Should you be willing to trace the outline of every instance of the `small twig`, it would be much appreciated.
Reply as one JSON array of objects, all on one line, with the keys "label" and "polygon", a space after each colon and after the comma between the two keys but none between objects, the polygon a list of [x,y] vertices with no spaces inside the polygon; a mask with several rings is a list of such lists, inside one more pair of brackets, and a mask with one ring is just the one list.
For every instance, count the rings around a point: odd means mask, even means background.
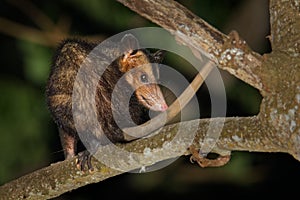
[{"label": "small twig", "polygon": [[0,32],[8,35],[18,39],[25,40],[35,43],[51,47],[56,47],[59,42],[64,39],[72,37],[76,38],[80,37],[92,41],[99,42],[103,40],[104,36],[100,35],[82,36],[69,34],[70,28],[71,23],[68,17],[64,16],[59,19],[57,23],[54,23],[51,18],[50,18],[31,2],[27,0],[23,1],[11,0],[6,1],[11,4],[20,10],[34,22],[39,28],[35,28],[1,17],[0,18]]},{"label": "small twig", "polygon": [[16,0],[7,0],[7,2],[14,6],[24,13],[26,15],[39,27],[43,30],[47,31],[51,31],[55,29],[56,27],[55,23],[46,15],[36,6],[29,0],[20,0],[22,1]]},{"label": "small twig", "polygon": [[58,44],[54,43],[52,42],[54,41],[49,41],[49,39],[43,31],[20,24],[4,18],[0,17],[0,32],[4,33],[11,36],[19,39],[26,40],[36,43],[48,46],[53,46]]}]

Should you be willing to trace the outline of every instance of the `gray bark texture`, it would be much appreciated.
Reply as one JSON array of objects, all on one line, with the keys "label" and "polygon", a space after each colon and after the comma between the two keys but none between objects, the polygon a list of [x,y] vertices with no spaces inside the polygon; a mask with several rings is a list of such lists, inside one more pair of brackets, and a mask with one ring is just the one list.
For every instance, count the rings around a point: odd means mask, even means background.
[{"label": "gray bark texture", "polygon": [[[231,151],[282,152],[288,153],[300,161],[300,49],[300,0],[270,0],[269,4],[271,33],[268,37],[272,46],[272,53],[261,55],[251,50],[243,39],[235,32],[225,35],[175,1],[165,0],[117,0],[137,13],[164,28],[176,37],[179,42],[189,47],[194,51],[203,53],[222,69],[227,71],[245,82],[258,89],[263,97],[258,115],[250,117],[219,118],[194,120],[180,123],[187,131],[192,127],[196,128],[196,134],[192,146],[198,150],[202,144],[209,124],[213,122],[216,126],[225,120],[221,135],[212,151],[224,156],[229,155]],[[125,172],[107,167],[93,158],[92,162],[95,169],[91,174],[76,169],[75,159],[63,161],[38,170],[0,186],[0,198],[5,199],[43,199],[52,198],[85,185],[98,182]],[[168,159],[190,154],[185,143],[190,142],[180,137],[179,142],[173,143],[171,142],[177,131],[179,124],[164,126],[160,133],[154,136],[118,146],[128,151],[150,156],[138,156],[134,157],[128,171],[150,165]],[[150,155],[159,150],[154,156]]]}]

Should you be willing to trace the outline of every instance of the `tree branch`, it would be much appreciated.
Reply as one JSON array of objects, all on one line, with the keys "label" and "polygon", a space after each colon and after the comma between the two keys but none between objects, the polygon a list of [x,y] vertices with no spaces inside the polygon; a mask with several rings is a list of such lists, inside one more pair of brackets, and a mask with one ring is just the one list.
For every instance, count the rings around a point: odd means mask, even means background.
[{"label": "tree branch", "polygon": [[[283,0],[270,0],[271,30],[271,42],[278,41],[272,45],[273,49],[272,53],[263,57],[252,51],[247,45],[245,41],[240,38],[237,33],[233,31],[229,36],[223,34],[195,15],[177,2],[168,0],[117,0],[134,11],[163,27],[174,35],[180,43],[184,43],[196,53],[201,52],[218,64],[220,68],[226,70],[240,79],[260,90],[264,98],[262,101],[260,112],[258,116],[260,122],[264,127],[268,127],[267,132],[277,136],[278,140],[277,143],[284,143],[288,138],[289,144],[289,148],[288,152],[293,155],[296,159],[300,160],[300,139],[299,115],[294,114],[300,112],[300,78],[299,39],[300,35],[299,30],[299,21],[300,19],[298,3],[292,0],[287,1]],[[292,29],[293,36],[288,35]],[[281,43],[286,41],[286,45]]]},{"label": "tree branch", "polygon": [[7,0],[7,2],[13,5],[21,11],[35,23],[39,27],[37,28],[29,26],[1,17],[0,18],[0,32],[16,38],[51,47],[56,47],[58,43],[62,40],[66,38],[78,37],[92,41],[101,41],[104,37],[100,35],[81,36],[77,35],[70,35],[70,27],[71,23],[68,18],[62,16],[57,23],[53,22],[51,18],[44,14],[42,10],[37,7],[30,1],[25,1]]},{"label": "tree branch", "polygon": [[270,16],[271,30],[271,34],[269,38],[272,44],[273,50],[286,52],[292,53],[296,56],[298,56],[294,53],[299,53],[299,42],[300,44],[299,37],[300,23],[299,18],[300,20],[299,12],[300,14],[299,2],[295,0],[293,1],[270,1]]},{"label": "tree branch", "polygon": [[[93,159],[92,163],[95,169],[93,173],[82,172],[76,168],[75,158],[56,163],[10,182],[0,187],[0,196],[5,199],[41,199],[52,198],[85,185],[98,182],[122,173],[125,173],[108,167]],[[190,154],[186,148],[191,143],[184,137],[178,137],[174,143],[174,137],[183,133],[178,131],[178,127],[181,126],[182,130],[189,130],[196,127],[196,133],[193,145],[196,148],[201,148],[210,123],[218,126],[225,119],[219,118],[214,119],[203,119],[184,122],[166,126],[156,135],[150,138],[146,138],[138,140],[125,144],[118,144],[118,146],[129,152],[133,152],[140,153],[129,166],[126,171],[128,171],[150,165],[168,159]],[[279,146],[276,142],[277,138],[275,138],[271,135],[264,135],[263,139],[257,140],[267,131],[261,126],[257,117],[247,117],[245,118],[226,118],[224,126],[222,130],[221,137],[213,150],[226,156],[230,150],[241,150],[267,152],[287,152],[288,146]],[[106,152],[99,152],[111,155],[115,155],[114,164],[118,165],[119,159],[125,159],[120,157],[114,152],[107,152],[107,148],[102,150]]]},{"label": "tree branch", "polygon": [[117,0],[134,11],[148,19],[164,28],[174,35],[179,42],[188,46],[195,52],[200,52],[205,55],[211,60],[218,64],[220,68],[226,70],[238,78],[258,89],[264,94],[264,88],[261,79],[261,72],[260,68],[262,61],[262,57],[253,51],[247,46],[245,41],[240,38],[236,32],[234,32],[228,36],[225,35],[194,14],[182,5],[174,1],[166,0]]},{"label": "tree branch", "polygon": [[[187,148],[191,142],[184,137],[177,138],[176,142],[172,142],[177,135],[195,128],[196,134],[192,143],[193,148],[201,149],[205,144],[206,133],[210,126],[214,131],[214,126],[218,127],[225,120],[224,126],[219,139],[211,151],[227,156],[232,150],[243,151],[278,152],[288,152],[300,161],[300,129],[299,125],[300,101],[300,81],[299,40],[295,41],[295,38],[299,38],[299,6],[294,0],[270,0],[271,20],[273,52],[263,58],[251,51],[236,33],[226,36],[215,29],[176,2],[168,0],[118,0],[122,3],[168,30],[180,41],[189,46],[195,53],[202,52],[221,67],[229,72],[260,90],[264,97],[261,106],[259,116],[248,117],[202,119],[184,122],[163,127],[159,134],[125,144],[119,144],[118,146],[129,152],[140,153],[128,162],[124,171],[128,171],[153,164],[164,160],[190,154]],[[101,181],[113,176],[124,173],[105,166],[93,159],[94,172],[90,174],[78,170],[75,165],[75,159],[57,163],[24,176],[0,187],[0,195],[5,199],[42,199],[54,197],[87,184]],[[277,17],[283,20],[286,29],[290,23],[295,34],[287,45],[293,50],[280,48],[282,40],[286,35],[280,35],[282,28],[280,23],[276,24]],[[179,125],[184,131],[178,132]],[[109,155],[116,155],[114,153],[104,152]],[[294,40],[294,46],[290,43]]]}]

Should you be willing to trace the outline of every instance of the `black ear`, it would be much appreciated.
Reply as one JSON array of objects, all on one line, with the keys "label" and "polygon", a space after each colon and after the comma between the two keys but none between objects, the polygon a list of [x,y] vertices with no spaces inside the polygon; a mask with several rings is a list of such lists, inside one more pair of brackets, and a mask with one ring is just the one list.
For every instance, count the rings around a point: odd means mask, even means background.
[{"label": "black ear", "polygon": [[133,50],[139,49],[140,48],[139,43],[136,37],[131,34],[125,34],[121,40],[121,49],[123,53],[127,53]]},{"label": "black ear", "polygon": [[153,59],[152,62],[157,63],[161,63],[165,56],[166,51],[164,50],[160,50],[156,51],[156,52],[152,54]]}]

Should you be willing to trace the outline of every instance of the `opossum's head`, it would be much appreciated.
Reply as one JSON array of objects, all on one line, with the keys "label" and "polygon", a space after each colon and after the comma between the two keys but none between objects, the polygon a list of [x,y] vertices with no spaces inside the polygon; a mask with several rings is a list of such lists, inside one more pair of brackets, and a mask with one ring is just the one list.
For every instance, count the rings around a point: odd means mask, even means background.
[{"label": "opossum's head", "polygon": [[158,51],[152,54],[146,51],[147,50],[138,49],[138,43],[136,38],[132,35],[125,35],[122,40],[122,44],[126,45],[126,49],[124,54],[119,60],[119,68],[121,72],[125,73],[125,78],[128,83],[135,89],[135,94],[139,102],[147,108],[156,111],[165,111],[168,107],[165,100],[160,88],[158,84],[159,74],[158,63],[162,62],[164,51]]}]

